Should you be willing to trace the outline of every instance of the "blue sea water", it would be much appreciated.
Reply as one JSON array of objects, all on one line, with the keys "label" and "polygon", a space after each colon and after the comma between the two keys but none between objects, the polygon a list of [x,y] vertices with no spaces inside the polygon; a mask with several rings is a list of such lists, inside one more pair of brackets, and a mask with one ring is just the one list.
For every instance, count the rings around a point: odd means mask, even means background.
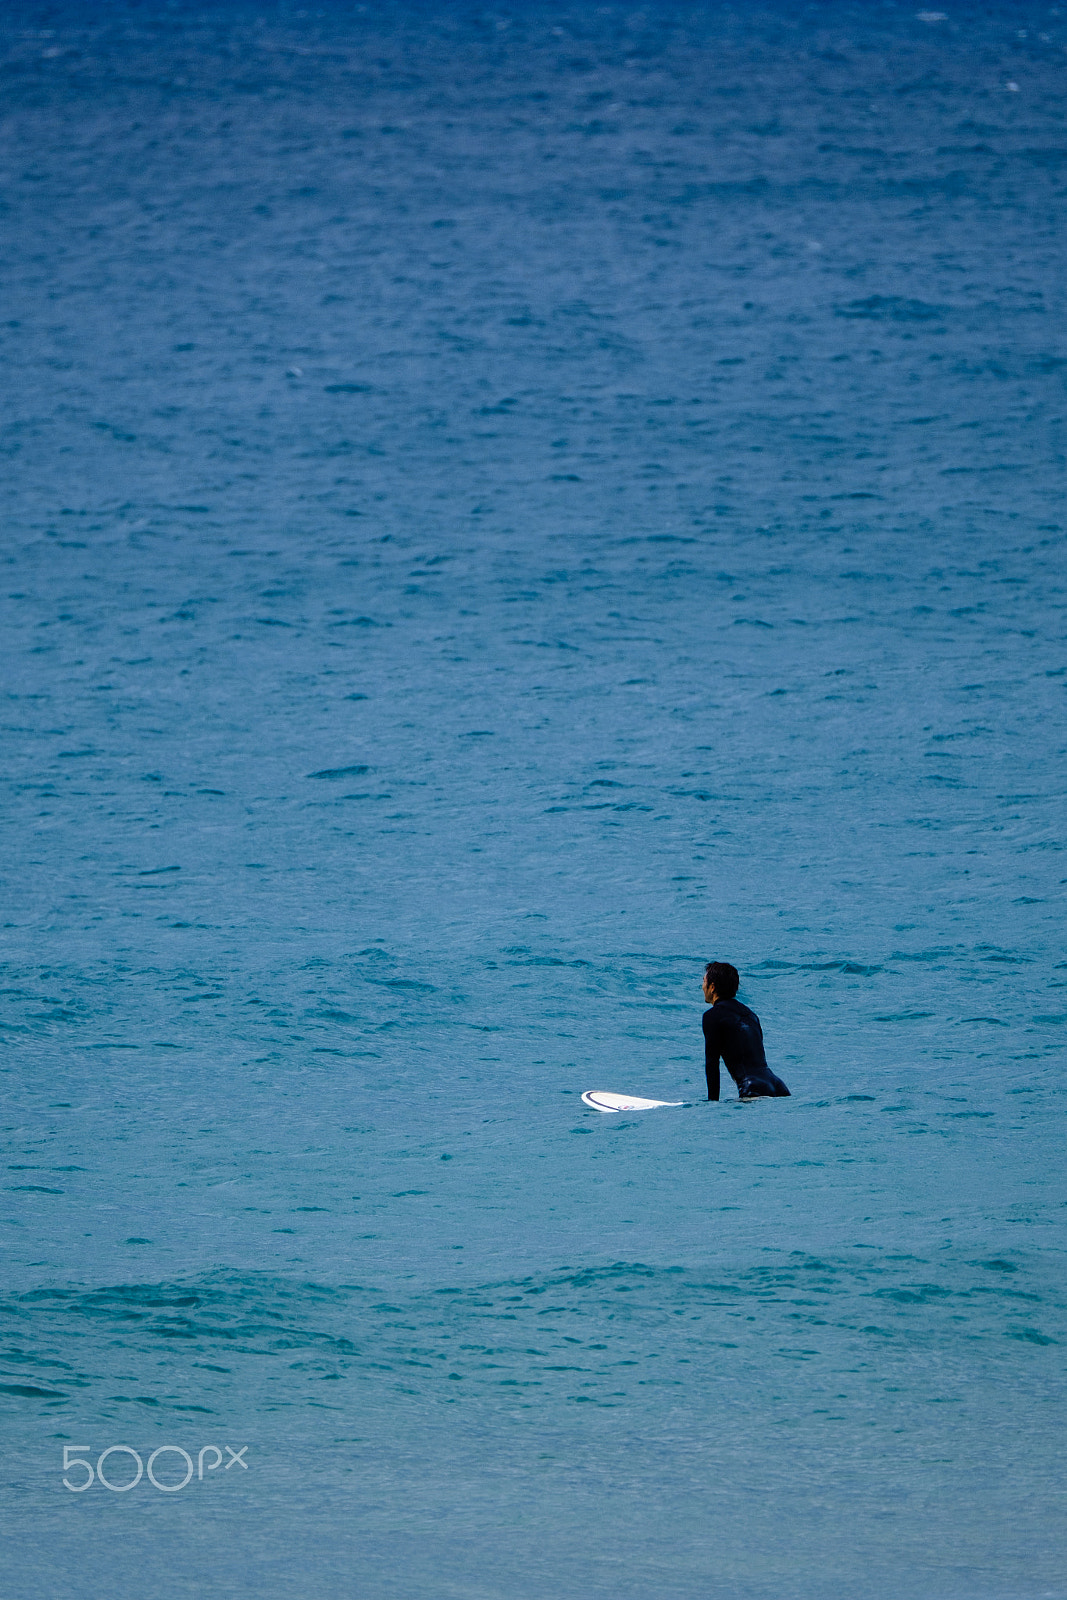
[{"label": "blue sea water", "polygon": [[[1064,199],[1067,12],[1028,0],[917,13],[905,5],[231,5],[9,2],[0,18],[0,596],[3,646],[2,1191],[3,1597],[171,1595],[381,1600],[1022,1600],[1065,1596],[1064,959]],[[710,957],[735,961],[790,1101],[702,1104],[701,967]],[[580,1104],[591,1086],[691,1102],[682,1110],[609,1119]]]}]

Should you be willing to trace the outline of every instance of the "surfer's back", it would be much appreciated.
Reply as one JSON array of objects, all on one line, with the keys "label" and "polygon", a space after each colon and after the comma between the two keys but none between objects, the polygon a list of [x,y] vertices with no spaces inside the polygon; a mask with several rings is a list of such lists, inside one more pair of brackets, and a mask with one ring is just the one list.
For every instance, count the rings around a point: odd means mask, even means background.
[{"label": "surfer's back", "polygon": [[734,1080],[739,1083],[745,1078],[769,1072],[760,1021],[755,1012],[735,998],[721,998],[703,1015],[702,1024],[706,1042],[717,1048],[717,1052]]}]

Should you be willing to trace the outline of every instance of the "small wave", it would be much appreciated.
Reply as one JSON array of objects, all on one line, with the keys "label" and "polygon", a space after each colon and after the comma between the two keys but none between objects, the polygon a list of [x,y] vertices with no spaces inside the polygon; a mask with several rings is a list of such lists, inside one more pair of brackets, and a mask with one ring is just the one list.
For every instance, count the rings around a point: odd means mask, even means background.
[{"label": "small wave", "polygon": [[361,776],[367,774],[371,769],[367,764],[352,764],[344,767],[321,769],[308,774],[309,779],[324,780],[335,780],[355,776]]},{"label": "small wave", "polygon": [[[454,1404],[440,1386],[453,1373],[465,1381],[464,1395],[490,1397],[503,1385],[524,1386],[562,1402],[634,1403],[665,1376],[667,1363],[684,1367],[685,1383],[711,1381],[723,1350],[739,1349],[760,1369],[788,1358],[802,1333],[810,1354],[833,1362],[870,1360],[870,1343],[916,1352],[953,1350],[965,1339],[969,1362],[986,1361],[1003,1373],[1009,1345],[1026,1361],[1067,1339],[1067,1315],[1058,1263],[1035,1252],[969,1260],[954,1252],[932,1259],[865,1249],[854,1254],[823,1256],[797,1251],[768,1252],[760,1262],[707,1269],[622,1260],[478,1284],[436,1284],[408,1294],[373,1286],[320,1284],[262,1274],[211,1273],[189,1281],[35,1290],[0,1302],[3,1392],[14,1400],[60,1406],[71,1392],[103,1404],[117,1382],[144,1373],[169,1404],[214,1409],[233,1403],[232,1389],[258,1405],[314,1405],[321,1378],[376,1385]],[[18,1365],[31,1348],[36,1365],[64,1371],[61,1386],[33,1381]],[[254,1399],[269,1378],[269,1397]]]},{"label": "small wave", "polygon": [[880,964],[866,964],[847,958],[836,958],[823,961],[789,961],[769,959],[755,965],[749,970],[756,972],[838,972],[844,975],[865,976],[873,976],[885,970]]},{"label": "small wave", "polygon": [[836,315],[846,318],[881,321],[908,322],[924,322],[939,319],[943,314],[943,308],[917,299],[892,295],[886,296],[876,294],[860,299],[856,299],[836,308]]}]

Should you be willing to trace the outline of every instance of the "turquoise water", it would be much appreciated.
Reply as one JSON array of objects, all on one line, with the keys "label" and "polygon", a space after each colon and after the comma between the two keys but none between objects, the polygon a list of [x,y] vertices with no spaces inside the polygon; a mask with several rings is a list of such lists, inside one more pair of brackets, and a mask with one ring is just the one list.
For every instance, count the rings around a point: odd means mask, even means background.
[{"label": "turquoise water", "polygon": [[[1044,6],[959,7],[937,22],[897,7],[222,7],[11,5],[1,24],[0,201],[4,862],[0,1407],[5,1423],[4,1597],[138,1594],[547,1600],[584,1592],[624,1600],[1016,1600],[1064,1596],[1064,1390],[1063,493],[1062,80],[1067,23]],[[703,1103],[700,971],[710,957],[735,961],[790,1101]],[[608,1119],[580,1104],[591,1086],[690,1102],[682,1110]],[[85,1493],[64,1487],[63,1448],[94,1468]]]}]

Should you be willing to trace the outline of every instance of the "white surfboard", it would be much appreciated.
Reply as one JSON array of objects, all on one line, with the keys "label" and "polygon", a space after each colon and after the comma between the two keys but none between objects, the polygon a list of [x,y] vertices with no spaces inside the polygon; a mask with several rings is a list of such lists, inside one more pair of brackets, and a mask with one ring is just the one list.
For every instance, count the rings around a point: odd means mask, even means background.
[{"label": "white surfboard", "polygon": [[668,1106],[672,1107],[684,1105],[686,1102],[668,1102],[615,1093],[607,1091],[590,1090],[583,1093],[581,1098],[586,1105],[601,1112],[612,1113],[627,1111],[639,1111]]}]

